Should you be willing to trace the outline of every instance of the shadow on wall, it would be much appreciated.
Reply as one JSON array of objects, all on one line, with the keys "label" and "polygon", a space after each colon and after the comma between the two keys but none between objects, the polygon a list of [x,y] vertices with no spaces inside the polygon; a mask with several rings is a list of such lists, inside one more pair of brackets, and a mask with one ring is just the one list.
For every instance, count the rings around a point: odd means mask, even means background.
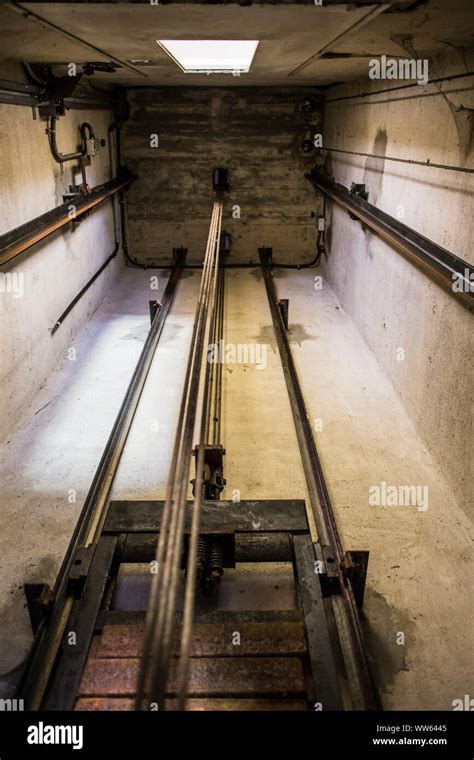
[{"label": "shadow on wall", "polygon": [[[366,160],[363,178],[362,180],[369,192],[369,201],[376,206],[381,193],[383,185],[385,166],[385,159],[372,158],[370,157]],[[378,129],[372,148],[370,152],[376,155],[386,155],[387,141],[387,134],[385,129]]]},{"label": "shadow on wall", "polygon": [[[376,205],[381,195],[383,187],[385,167],[385,159],[370,157],[366,159],[363,177],[363,181],[369,193],[369,202]],[[387,135],[386,130],[378,128],[372,148],[370,152],[376,155],[385,156],[387,147]],[[365,235],[367,253],[372,259],[373,253],[371,246],[374,236],[370,228],[362,223],[362,228]]]}]

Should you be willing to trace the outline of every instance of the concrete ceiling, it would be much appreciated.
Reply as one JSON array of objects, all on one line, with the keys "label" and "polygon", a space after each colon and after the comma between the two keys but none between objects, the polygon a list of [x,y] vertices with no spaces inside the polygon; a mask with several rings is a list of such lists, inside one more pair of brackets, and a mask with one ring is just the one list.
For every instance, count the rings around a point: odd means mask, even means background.
[{"label": "concrete ceiling", "polygon": [[[245,6],[235,3],[166,2],[162,0],[156,5],[146,2],[68,2],[2,3],[0,7],[0,62],[23,61],[52,64],[83,63],[94,61],[114,61],[121,65],[114,74],[94,74],[92,82],[146,86],[161,85],[303,85],[322,86],[367,75],[369,58],[383,54],[407,57],[407,51],[430,58],[445,50],[474,44],[472,0],[411,0],[383,5],[373,0],[360,5],[342,3],[338,0],[323,0],[324,6],[316,6],[312,1],[260,3]],[[250,72],[242,76],[185,74],[155,43],[159,39],[259,39],[260,43]],[[151,65],[141,67],[128,63],[133,59],[151,59]],[[337,54],[351,54],[338,59]]]}]

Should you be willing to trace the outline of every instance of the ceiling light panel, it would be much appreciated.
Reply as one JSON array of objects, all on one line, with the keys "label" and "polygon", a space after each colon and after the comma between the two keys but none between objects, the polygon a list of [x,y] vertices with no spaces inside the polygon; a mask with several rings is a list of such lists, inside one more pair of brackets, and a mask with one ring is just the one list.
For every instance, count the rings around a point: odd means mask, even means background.
[{"label": "ceiling light panel", "polygon": [[258,41],[252,40],[156,40],[162,48],[185,73],[245,73],[249,71],[258,45]]}]

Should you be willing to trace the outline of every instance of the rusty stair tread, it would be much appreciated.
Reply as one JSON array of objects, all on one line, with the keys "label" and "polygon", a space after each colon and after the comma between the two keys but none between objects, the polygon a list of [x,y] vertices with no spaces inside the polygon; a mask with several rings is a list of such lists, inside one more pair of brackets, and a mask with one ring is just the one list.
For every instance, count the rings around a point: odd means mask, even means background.
[{"label": "rusty stair tread", "polygon": [[[193,638],[191,652],[191,657],[217,657],[232,656],[239,657],[251,655],[287,655],[305,654],[307,650],[304,622],[256,623],[239,623],[235,621],[230,623],[195,623],[193,629]],[[144,626],[140,624],[124,625],[105,625],[100,636],[95,637],[91,650],[91,656],[95,658],[132,658],[141,657]],[[174,637],[172,654],[176,656],[179,652],[179,626]]]},{"label": "rusty stair tread", "polygon": [[[197,608],[195,612],[195,623],[233,623],[254,622],[258,623],[271,622],[299,622],[304,620],[301,609],[267,610],[233,610],[201,609]],[[144,624],[146,617],[146,612],[115,609],[101,610],[98,619],[98,629],[101,630],[105,625],[120,624]],[[178,624],[182,619],[182,612],[178,610],[175,617]]]},{"label": "rusty stair tread", "polygon": [[[188,692],[190,696],[272,695],[282,697],[306,697],[305,675],[300,657],[283,657],[193,658],[190,662]],[[89,658],[85,668],[79,690],[78,696],[134,696],[140,662],[139,658]],[[175,694],[178,660],[172,660],[169,687],[170,694]]]},{"label": "rusty stair tread", "polygon": [[[187,701],[186,707],[188,711],[307,711],[309,706],[305,700],[261,699],[244,698],[234,699],[213,698],[209,699],[204,698],[198,699],[194,698]],[[74,710],[79,711],[134,711],[134,699],[125,697],[81,697],[77,700]],[[165,703],[165,710],[172,710],[177,708],[177,700],[167,699]]]}]

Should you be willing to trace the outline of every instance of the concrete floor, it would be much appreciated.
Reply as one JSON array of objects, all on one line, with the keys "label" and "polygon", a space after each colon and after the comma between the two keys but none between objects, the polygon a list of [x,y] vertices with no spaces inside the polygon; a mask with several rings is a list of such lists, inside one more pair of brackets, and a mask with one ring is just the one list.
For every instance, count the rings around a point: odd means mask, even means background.
[{"label": "concrete floor", "polygon": [[[386,709],[451,709],[452,700],[472,692],[472,593],[466,583],[473,533],[470,521],[454,500],[448,486],[405,413],[398,396],[329,287],[314,290],[314,271],[276,271],[278,295],[290,298],[290,327],[293,348],[311,417],[316,421],[316,437],[345,548],[371,550],[364,616],[370,649]],[[6,673],[23,659],[31,638],[22,593],[23,582],[53,582],[149,326],[150,272],[126,270],[119,284],[75,340],[76,362],[65,359],[3,444],[1,532],[4,538],[0,564],[0,672]],[[283,375],[278,358],[265,291],[259,270],[234,270],[227,273],[226,342],[268,344],[267,367],[259,370],[252,364],[225,365],[223,443],[227,451],[225,463],[226,497],[238,488],[242,498],[307,498]],[[190,336],[200,274],[187,271],[166,324],[114,485],[115,498],[163,498]],[[429,508],[369,506],[369,488],[384,481],[390,484],[421,484],[429,487]],[[163,272],[160,293],[167,281]]]}]

